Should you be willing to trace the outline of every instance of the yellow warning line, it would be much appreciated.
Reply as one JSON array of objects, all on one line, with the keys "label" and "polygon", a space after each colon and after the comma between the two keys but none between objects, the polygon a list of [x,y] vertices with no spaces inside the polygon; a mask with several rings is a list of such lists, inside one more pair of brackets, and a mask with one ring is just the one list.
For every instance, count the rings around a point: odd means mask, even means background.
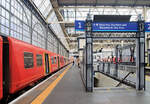
[{"label": "yellow warning line", "polygon": [[46,99],[49,94],[51,94],[51,93],[56,86],[66,73],[70,68],[72,64],[70,65],[65,69],[63,73],[59,74],[61,75],[49,85],[48,88],[45,89],[37,98],[33,100],[31,104],[42,104],[42,101],[43,103],[45,99]]},{"label": "yellow warning line", "polygon": [[145,79],[148,81],[150,81],[150,76],[147,76],[146,74]]},{"label": "yellow warning line", "polygon": [[111,90],[111,88],[107,88],[107,90]]}]

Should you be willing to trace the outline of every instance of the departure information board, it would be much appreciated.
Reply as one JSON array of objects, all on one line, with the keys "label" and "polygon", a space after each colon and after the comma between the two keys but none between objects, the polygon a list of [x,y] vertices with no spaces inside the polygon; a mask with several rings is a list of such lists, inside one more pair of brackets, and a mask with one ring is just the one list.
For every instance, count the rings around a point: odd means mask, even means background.
[{"label": "departure information board", "polygon": [[92,29],[94,32],[97,31],[105,31],[103,32],[108,31],[131,31],[135,32],[138,31],[138,24],[135,22],[99,22],[101,23],[97,22],[99,23],[93,23],[92,25]]},{"label": "departure information board", "polygon": [[[138,23],[136,22],[95,22],[93,23],[92,24],[92,31],[95,32],[112,32],[110,31],[114,32],[112,31],[117,32],[137,32],[138,30]],[[85,31],[85,21],[75,21],[75,31]],[[145,25],[145,32],[150,32],[150,22],[146,22]]]}]

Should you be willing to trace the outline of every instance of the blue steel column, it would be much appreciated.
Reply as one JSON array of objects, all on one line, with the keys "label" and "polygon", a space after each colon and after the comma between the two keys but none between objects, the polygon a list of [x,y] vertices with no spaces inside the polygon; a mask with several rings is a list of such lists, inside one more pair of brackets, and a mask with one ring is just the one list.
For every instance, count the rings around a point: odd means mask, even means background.
[{"label": "blue steel column", "polygon": [[80,47],[79,42],[79,38],[77,38],[78,46],[78,53],[79,51],[79,45]]},{"label": "blue steel column", "polygon": [[116,62],[115,67],[114,73],[113,73],[115,77],[118,77],[118,46],[117,44],[115,51],[116,58],[115,61]]},{"label": "blue steel column", "polygon": [[89,92],[93,92],[93,46],[92,31],[92,21],[89,14],[88,15],[86,21],[86,91]]},{"label": "blue steel column", "polygon": [[139,18],[138,25],[138,30],[139,30],[137,34],[138,39],[137,40],[137,46],[136,50],[137,48],[136,63],[137,69],[136,73],[137,77],[136,89],[138,90],[142,90],[145,89],[145,32],[144,25],[144,21],[143,21],[140,19]]}]

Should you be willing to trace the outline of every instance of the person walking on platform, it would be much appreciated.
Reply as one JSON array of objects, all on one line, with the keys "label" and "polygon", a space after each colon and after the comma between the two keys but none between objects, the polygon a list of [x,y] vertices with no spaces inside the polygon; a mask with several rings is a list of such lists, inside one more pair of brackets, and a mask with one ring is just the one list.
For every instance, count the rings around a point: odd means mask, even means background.
[{"label": "person walking on platform", "polygon": [[78,68],[80,68],[80,60],[78,56],[77,60]]},{"label": "person walking on platform", "polygon": [[73,61],[73,67],[74,65],[74,59]]}]

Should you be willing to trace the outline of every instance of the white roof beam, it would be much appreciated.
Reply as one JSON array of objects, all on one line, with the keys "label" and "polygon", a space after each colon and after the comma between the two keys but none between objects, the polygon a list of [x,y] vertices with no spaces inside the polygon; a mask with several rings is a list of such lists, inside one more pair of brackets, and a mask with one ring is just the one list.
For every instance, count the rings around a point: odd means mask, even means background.
[{"label": "white roof beam", "polygon": [[[107,8],[114,8],[113,6],[77,6],[78,9],[83,9],[96,8],[94,9],[102,8],[100,9]],[[134,8],[130,6],[129,6],[116,6],[114,7],[118,9],[125,9]],[[59,10],[66,9],[73,9],[77,7],[75,6],[67,6],[65,7],[59,7]],[[139,6],[139,7],[133,7],[135,8],[143,8]]]}]

